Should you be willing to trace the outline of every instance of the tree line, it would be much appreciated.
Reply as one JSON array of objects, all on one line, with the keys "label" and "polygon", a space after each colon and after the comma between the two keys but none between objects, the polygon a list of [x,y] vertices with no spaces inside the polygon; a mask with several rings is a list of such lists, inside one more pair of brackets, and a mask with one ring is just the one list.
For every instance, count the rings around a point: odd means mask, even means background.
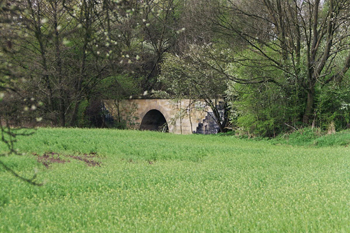
[{"label": "tree line", "polygon": [[[308,126],[327,128],[331,123],[338,129],[348,128],[350,118],[348,109],[350,102],[349,89],[350,46],[349,39],[350,1],[342,0],[148,0],[0,0],[1,50],[0,81],[2,121],[41,121],[54,126],[76,126],[80,127],[103,126],[96,119],[101,115],[100,100],[107,99],[119,100],[147,92],[156,97],[202,99],[211,107],[222,132],[232,128],[258,136],[274,136],[287,130]],[[216,103],[219,98],[223,102],[224,116],[220,113]]]}]

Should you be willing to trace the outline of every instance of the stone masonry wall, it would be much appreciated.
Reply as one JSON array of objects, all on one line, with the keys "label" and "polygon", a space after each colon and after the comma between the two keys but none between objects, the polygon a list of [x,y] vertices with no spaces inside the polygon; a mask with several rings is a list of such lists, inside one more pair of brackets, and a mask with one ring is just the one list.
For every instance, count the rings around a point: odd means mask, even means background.
[{"label": "stone masonry wall", "polygon": [[[125,121],[128,128],[133,129],[140,129],[140,127],[142,120],[147,113],[152,110],[158,110],[165,118],[168,125],[169,132],[177,134],[203,133],[198,128],[203,122],[205,120],[204,124],[208,124],[210,120],[211,133],[215,133],[215,126],[213,126],[213,122],[208,117],[208,112],[210,112],[210,108],[202,101],[192,101],[188,99],[181,100],[161,99],[131,99],[129,100],[125,100],[118,102],[111,100],[104,101],[105,107],[111,115],[116,117],[118,116]],[[204,131],[208,133],[209,131],[204,129]]]}]

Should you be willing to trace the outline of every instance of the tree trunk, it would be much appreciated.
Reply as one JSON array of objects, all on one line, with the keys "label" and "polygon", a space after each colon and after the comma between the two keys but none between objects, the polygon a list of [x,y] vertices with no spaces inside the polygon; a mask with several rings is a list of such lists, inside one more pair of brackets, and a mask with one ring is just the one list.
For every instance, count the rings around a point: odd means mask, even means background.
[{"label": "tree trunk", "polygon": [[82,54],[80,70],[80,74],[76,83],[75,88],[75,92],[76,100],[75,102],[71,120],[69,125],[72,126],[77,126],[78,122],[78,109],[80,104],[83,99],[83,95],[82,91],[83,87],[83,79],[84,81],[87,75],[86,72],[86,63],[87,57],[86,52],[91,38],[92,30],[91,26],[92,26],[91,22],[92,18],[92,12],[94,8],[94,1],[90,2],[86,0],[83,1],[84,17],[84,26],[85,30],[84,35],[84,43],[82,49]]},{"label": "tree trunk", "polygon": [[305,124],[309,124],[310,119],[312,116],[314,102],[315,94],[315,89],[314,87],[309,90],[308,91],[307,100],[305,110],[305,112],[303,116],[303,123]]},{"label": "tree trunk", "polygon": [[79,106],[81,102],[80,97],[77,101],[76,99],[76,102],[75,102],[72,114],[71,120],[69,124],[72,127],[77,127],[78,125],[78,112]]},{"label": "tree trunk", "polygon": [[58,26],[58,3],[57,1],[53,3],[51,3],[51,5],[53,13],[54,23],[54,28],[55,32],[54,34],[55,44],[57,68],[58,81],[60,97],[59,100],[59,109],[60,123],[61,127],[65,127],[66,125],[65,103],[65,94],[63,88],[63,80],[62,67],[62,63],[60,45],[60,36]]}]

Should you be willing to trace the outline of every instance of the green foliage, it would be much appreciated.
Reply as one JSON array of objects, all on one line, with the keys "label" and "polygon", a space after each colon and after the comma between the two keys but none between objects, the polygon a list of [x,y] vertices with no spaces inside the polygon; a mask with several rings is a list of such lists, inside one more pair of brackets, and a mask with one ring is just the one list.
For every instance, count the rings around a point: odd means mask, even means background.
[{"label": "green foliage", "polygon": [[337,85],[321,88],[323,89],[318,90],[318,96],[317,107],[315,108],[316,114],[316,119],[318,124],[323,130],[327,130],[331,122],[334,122],[337,130],[340,130],[348,128],[350,121],[350,116],[349,112],[350,106],[349,82],[348,76],[342,85]]},{"label": "green foliage", "polygon": [[90,125],[89,119],[86,116],[86,110],[89,104],[90,103],[86,100],[83,100],[79,105],[77,116],[78,118],[78,126],[81,127],[89,127]]},{"label": "green foliage", "polygon": [[[219,126],[221,132],[225,131],[228,123],[228,110],[226,100],[224,93],[227,88],[229,77],[220,71],[222,69],[226,69],[228,65],[227,60],[232,59],[232,51],[229,49],[223,49],[214,45],[209,44],[203,45],[199,45],[191,44],[186,52],[180,56],[171,54],[167,54],[163,64],[162,65],[162,74],[159,78],[159,81],[163,84],[170,95],[177,99],[183,99],[202,100],[210,107]],[[220,106],[216,105],[219,101],[223,102],[222,107],[225,114],[220,114],[219,111]]]},{"label": "green foliage", "polygon": [[96,86],[94,92],[98,93],[98,97],[99,96],[106,99],[111,99],[120,100],[136,94],[140,93],[140,90],[138,86],[138,81],[131,77],[127,75],[116,75],[114,76],[110,76],[102,80],[100,84]]},{"label": "green foliage", "polygon": [[[28,155],[3,158],[13,167],[23,174],[32,172],[36,166],[39,170],[39,178],[47,183],[41,187],[31,186],[16,179],[0,169],[0,232],[177,232],[228,232],[232,231],[243,232],[346,232],[350,230],[348,204],[350,200],[350,187],[348,182],[350,161],[347,148],[341,147],[307,148],[287,146],[274,146],[265,141],[240,140],[234,137],[221,137],[197,135],[177,135],[149,132],[85,129],[40,129],[30,138],[20,138],[18,148]],[[53,151],[65,155],[75,155],[93,152],[97,153],[93,159],[101,162],[101,166],[92,167],[79,160],[74,160],[64,163],[52,163],[48,169],[37,162],[37,158],[32,152],[42,155],[46,151]]]},{"label": "green foliage", "polygon": [[[119,112],[123,110],[116,111],[113,115],[113,122],[104,122],[105,115],[111,113],[101,110],[101,101],[106,100],[113,100],[115,104],[114,108],[118,109],[119,101],[130,97],[131,96],[139,94],[141,89],[139,86],[140,81],[133,78],[127,75],[116,75],[114,76],[110,76],[104,79],[94,88],[92,96],[90,100],[89,110],[90,116],[90,125],[94,124],[98,127],[101,127],[101,124],[105,127],[123,129],[127,128],[127,122],[133,122],[134,108],[127,111]],[[105,123],[95,124],[97,119]],[[125,116],[124,119],[121,115]]]},{"label": "green foliage", "polygon": [[223,50],[212,45],[205,45],[201,46],[193,44],[194,45],[189,45],[189,49],[181,56],[171,54],[167,54],[162,65],[162,75],[158,80],[166,86],[168,91],[177,97],[185,96],[189,98],[198,99],[208,99],[223,95],[223,94],[226,89],[228,80],[225,75],[217,71],[223,67],[221,66],[227,66],[227,62],[221,62],[220,58],[230,59],[232,50],[227,49]]},{"label": "green foliage", "polygon": [[[285,110],[282,115],[286,113],[287,117],[263,116],[267,114],[256,113],[260,109],[255,107],[255,112],[249,111],[250,116],[243,120],[247,125],[256,124],[255,128],[263,128],[256,134],[271,136],[271,128],[282,128],[285,123],[294,127],[301,122],[306,126],[316,125],[324,127],[334,120],[338,128],[344,127],[348,117],[339,111],[340,92],[328,100],[326,96],[328,91],[334,91],[334,86],[339,85],[346,90],[350,87],[347,83],[349,66],[348,32],[337,27],[350,23],[343,17],[349,13],[346,4],[338,2],[334,5],[332,1],[322,1],[309,7],[304,1],[238,1],[227,5],[227,16],[218,14],[217,21],[223,35],[227,40],[227,47],[241,40],[244,46],[237,46],[235,57],[235,66],[231,75],[237,75],[236,83],[268,82],[276,84],[276,91],[284,101],[278,101],[275,105],[281,105]],[[256,102],[265,102],[266,96],[271,96],[270,92],[257,97]],[[267,110],[270,115],[274,115],[274,106],[270,105]],[[331,23],[335,30],[328,30]],[[285,22],[295,22],[293,25]],[[311,43],[312,39],[318,43]],[[326,33],[317,33],[322,30]],[[327,22],[330,24],[324,24],[320,22]],[[337,43],[333,38],[338,38]],[[318,106],[321,102],[324,106]],[[264,124],[259,121],[266,121]]]},{"label": "green foliage", "polygon": [[269,82],[252,85],[241,85],[233,82],[230,87],[226,92],[231,100],[230,105],[234,112],[231,122],[242,133],[246,133],[258,136],[273,137],[284,131],[288,128],[286,124],[297,125],[298,123],[298,117],[300,116],[302,108],[297,105],[301,103],[293,96],[287,96],[288,94],[281,87]]},{"label": "green foliage", "polygon": [[343,131],[333,134],[328,134],[321,137],[316,138],[312,144],[318,147],[333,146],[340,146],[338,145],[345,146],[349,146],[350,144],[350,137],[349,130],[345,130],[347,131]]},{"label": "green foliage", "polygon": [[303,128],[288,134],[289,133],[282,134],[275,138],[270,141],[274,144],[279,143],[297,146],[310,146],[315,145],[314,140],[322,136],[321,131],[319,128],[311,129],[313,128]]},{"label": "green foliage", "polygon": [[319,128],[302,128],[292,133],[288,133],[282,134],[275,138],[269,141],[273,144],[285,144],[295,146],[318,147],[329,147],[342,146],[346,146],[350,145],[350,135],[349,130],[340,131],[334,134],[329,134],[323,131]]},{"label": "green foliage", "polygon": [[[305,107],[304,101],[305,97],[300,87],[290,85],[290,80],[283,85],[277,85],[273,82],[267,82],[251,85],[243,85],[232,82],[226,92],[231,100],[231,107],[235,112],[232,123],[243,132],[258,136],[266,136],[271,137],[289,130],[293,128],[298,128],[302,125],[301,120]],[[317,85],[314,107],[315,111],[312,119],[314,127],[319,127],[323,130],[327,130],[330,124],[334,122],[336,130],[340,130],[348,128],[350,120],[349,110],[350,102],[350,96],[348,92],[349,86],[349,78],[345,76],[342,85],[338,84],[325,86]],[[239,77],[246,75],[256,76],[260,75],[259,71],[242,66],[232,65],[230,72],[234,73]],[[280,75],[278,72],[274,74],[269,74],[269,76],[275,75],[276,79]]]}]

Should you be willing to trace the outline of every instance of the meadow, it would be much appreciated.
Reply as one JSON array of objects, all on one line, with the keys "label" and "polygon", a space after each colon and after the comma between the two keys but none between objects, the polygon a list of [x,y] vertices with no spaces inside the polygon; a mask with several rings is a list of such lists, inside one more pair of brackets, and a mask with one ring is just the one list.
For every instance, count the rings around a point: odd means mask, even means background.
[{"label": "meadow", "polygon": [[[242,140],[231,136],[179,135],[148,132],[99,129],[48,129],[37,129],[33,136],[19,138],[17,145],[19,153],[24,155],[0,158],[22,175],[29,177],[37,170],[38,182],[43,182],[44,186],[32,186],[14,177],[0,167],[0,232],[350,232],[350,148],[343,146],[332,146],[314,147],[272,143],[265,141]],[[5,147],[1,145],[0,150],[5,151]]]}]

